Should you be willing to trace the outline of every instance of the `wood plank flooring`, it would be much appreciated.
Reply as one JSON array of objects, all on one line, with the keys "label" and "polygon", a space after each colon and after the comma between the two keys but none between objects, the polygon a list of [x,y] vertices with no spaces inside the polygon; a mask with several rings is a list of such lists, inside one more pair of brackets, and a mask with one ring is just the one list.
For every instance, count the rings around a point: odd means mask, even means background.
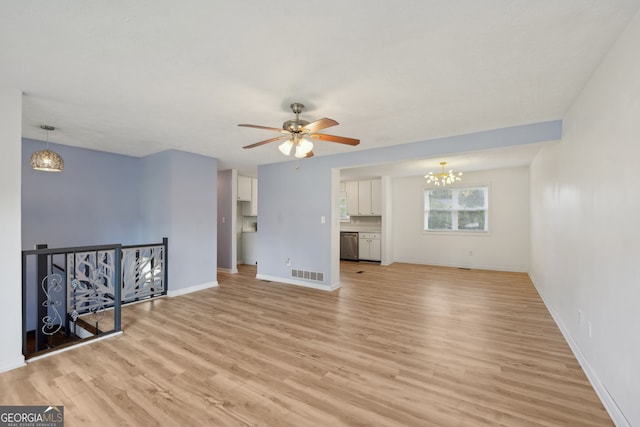
[{"label": "wood plank flooring", "polygon": [[342,262],[341,289],[331,293],[294,286],[255,280],[255,266],[239,266],[240,274],[219,273],[220,287],[183,296],[128,306],[123,309],[124,335],[59,354],[0,375],[0,405],[64,405],[66,426],[102,425],[219,426],[438,426],[557,426],[561,425],[602,426],[613,425],[527,276],[522,274],[399,264],[383,267],[374,264]]}]

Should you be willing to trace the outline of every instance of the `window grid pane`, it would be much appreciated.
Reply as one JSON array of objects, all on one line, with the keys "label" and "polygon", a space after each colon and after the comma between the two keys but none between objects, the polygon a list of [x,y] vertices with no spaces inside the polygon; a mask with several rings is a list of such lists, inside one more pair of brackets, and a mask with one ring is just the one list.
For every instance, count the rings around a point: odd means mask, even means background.
[{"label": "window grid pane", "polygon": [[424,231],[488,231],[488,187],[471,187],[469,188],[457,188],[425,190],[424,205],[425,212],[424,221]]}]

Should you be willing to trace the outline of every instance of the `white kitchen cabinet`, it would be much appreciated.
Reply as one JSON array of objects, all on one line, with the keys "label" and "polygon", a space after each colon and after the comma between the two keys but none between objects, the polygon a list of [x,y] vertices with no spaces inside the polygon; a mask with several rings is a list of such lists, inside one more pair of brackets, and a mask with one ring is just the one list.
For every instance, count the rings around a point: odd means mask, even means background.
[{"label": "white kitchen cabinet", "polygon": [[358,181],[349,181],[345,182],[347,213],[349,215],[359,215],[359,206],[358,185]]},{"label": "white kitchen cabinet", "polygon": [[252,190],[251,183],[251,178],[244,176],[237,176],[237,201],[251,201]]},{"label": "white kitchen cabinet", "polygon": [[250,179],[251,189],[251,195],[249,203],[244,203],[242,207],[242,212],[244,216],[257,216],[258,212],[257,210],[258,200],[258,181],[255,177]]},{"label": "white kitchen cabinet", "polygon": [[371,215],[382,215],[381,188],[381,179],[374,179],[370,181],[371,187],[371,195],[370,199],[371,203]]},{"label": "white kitchen cabinet", "polygon": [[381,261],[381,233],[375,233],[359,232],[359,260],[377,261]]},{"label": "white kitchen cabinet", "polygon": [[371,184],[369,179],[364,181],[358,181],[358,213],[361,215],[371,215]]},{"label": "white kitchen cabinet", "polygon": [[357,181],[358,187],[358,215],[382,215],[381,196],[381,179],[373,179],[371,180],[365,180]]}]

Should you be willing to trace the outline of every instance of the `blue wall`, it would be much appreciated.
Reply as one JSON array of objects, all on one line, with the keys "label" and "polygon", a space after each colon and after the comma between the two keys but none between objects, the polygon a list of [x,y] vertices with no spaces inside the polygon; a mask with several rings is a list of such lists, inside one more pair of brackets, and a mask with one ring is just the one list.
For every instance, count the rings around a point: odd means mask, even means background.
[{"label": "blue wall", "polygon": [[[310,162],[304,161],[298,170],[295,162],[265,165],[259,167],[258,178],[260,185],[260,202],[258,214],[259,232],[257,241],[258,275],[273,279],[279,278],[283,281],[291,280],[291,268],[325,273],[324,285],[328,286],[331,260],[331,210],[332,202],[331,179],[331,169],[326,162]],[[292,261],[290,267],[286,263],[287,257]],[[321,216],[326,217],[326,223],[321,223]]]},{"label": "blue wall", "polygon": [[206,284],[211,285],[217,282],[217,159],[174,150],[169,150],[142,159],[143,181],[141,192],[143,226],[142,233],[146,240],[153,240],[156,235],[169,237],[169,292],[171,293]]},{"label": "blue wall", "polygon": [[173,150],[169,150],[142,158],[138,158],[55,144],[50,144],[50,148],[60,154],[66,163],[62,173],[41,172],[30,169],[29,160],[32,153],[45,147],[45,142],[22,139],[22,249],[33,249],[34,244],[45,243],[52,247],[61,247],[121,243],[125,245],[160,242],[164,236],[169,238],[169,292],[216,282],[217,252],[217,159]]},{"label": "blue wall", "polygon": [[[80,246],[115,243],[132,244],[140,243],[140,231],[141,215],[139,199],[141,174],[140,159],[132,157],[55,144],[50,144],[50,148],[60,154],[66,163],[63,173],[53,173],[32,170],[29,163],[31,154],[46,147],[45,142],[22,139],[22,246],[24,250],[31,249],[38,243],[45,243],[52,247]],[[163,236],[155,236],[154,241],[160,240]]]}]

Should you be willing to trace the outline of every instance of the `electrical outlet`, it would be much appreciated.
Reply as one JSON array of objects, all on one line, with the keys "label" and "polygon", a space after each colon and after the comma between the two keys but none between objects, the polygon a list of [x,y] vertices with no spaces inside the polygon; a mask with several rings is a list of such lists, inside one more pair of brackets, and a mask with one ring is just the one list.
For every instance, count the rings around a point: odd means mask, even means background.
[{"label": "electrical outlet", "polygon": [[589,338],[592,338],[592,324],[590,320],[588,323],[588,334]]}]

